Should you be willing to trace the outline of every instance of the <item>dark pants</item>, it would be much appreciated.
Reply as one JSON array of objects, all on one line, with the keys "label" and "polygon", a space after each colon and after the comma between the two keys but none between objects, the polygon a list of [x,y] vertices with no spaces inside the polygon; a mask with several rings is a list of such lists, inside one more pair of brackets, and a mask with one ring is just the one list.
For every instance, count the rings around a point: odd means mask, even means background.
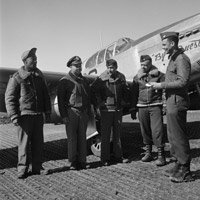
[{"label": "dark pants", "polygon": [[81,111],[74,109],[68,108],[68,115],[70,122],[66,125],[66,129],[68,141],[68,158],[69,162],[73,162],[77,161],[82,163],[86,163],[87,149],[86,133],[88,121],[89,117],[88,116],[87,109],[83,111]]},{"label": "dark pants", "polygon": [[32,171],[36,171],[38,172],[42,169],[42,165],[43,145],[44,141],[43,132],[43,115],[27,115],[21,117],[19,122],[18,133],[18,167],[17,165],[18,172],[26,173],[28,171],[29,163],[29,157],[28,152],[30,143],[31,147],[32,167]]},{"label": "dark pants", "polygon": [[114,112],[101,111],[101,160],[106,161],[110,160],[110,143],[111,129],[113,132],[113,149],[115,158],[121,158],[122,156],[122,152],[120,136],[122,119],[122,111],[112,111]]},{"label": "dark pants", "polygon": [[171,146],[171,154],[177,159],[180,164],[186,164],[190,162],[190,148],[189,141],[187,137],[186,123],[187,113],[187,101],[186,101],[180,97],[180,98],[176,95],[171,95],[167,100],[167,127],[168,139]]},{"label": "dark pants", "polygon": [[139,110],[138,115],[140,123],[141,132],[143,137],[143,143],[146,145],[150,145],[154,143],[157,147],[163,147],[163,138],[164,134],[163,129],[163,123],[162,110],[162,106],[150,106],[148,107],[140,107]]}]

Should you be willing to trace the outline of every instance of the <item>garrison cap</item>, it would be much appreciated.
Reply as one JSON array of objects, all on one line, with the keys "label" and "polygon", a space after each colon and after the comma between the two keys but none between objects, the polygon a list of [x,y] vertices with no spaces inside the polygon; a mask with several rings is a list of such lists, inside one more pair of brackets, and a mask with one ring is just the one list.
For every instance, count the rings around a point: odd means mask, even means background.
[{"label": "garrison cap", "polygon": [[179,33],[177,32],[163,32],[165,33],[160,33],[161,39],[163,40],[169,37],[173,36],[174,37],[178,37],[179,35]]},{"label": "garrison cap", "polygon": [[67,63],[67,67],[70,67],[72,65],[82,64],[82,61],[80,57],[78,56],[73,56],[72,59],[71,57]]},{"label": "garrison cap", "polygon": [[38,48],[33,48],[29,50],[28,50],[23,53],[21,57],[22,61],[26,60],[27,58],[33,56],[34,54],[34,57],[37,49]]},{"label": "garrison cap", "polygon": [[152,61],[151,57],[148,55],[141,55],[140,60],[140,62],[144,62],[148,60],[151,61]]},{"label": "garrison cap", "polygon": [[113,59],[109,59],[106,61],[106,65],[107,67],[111,65],[115,65],[117,68],[117,61]]}]

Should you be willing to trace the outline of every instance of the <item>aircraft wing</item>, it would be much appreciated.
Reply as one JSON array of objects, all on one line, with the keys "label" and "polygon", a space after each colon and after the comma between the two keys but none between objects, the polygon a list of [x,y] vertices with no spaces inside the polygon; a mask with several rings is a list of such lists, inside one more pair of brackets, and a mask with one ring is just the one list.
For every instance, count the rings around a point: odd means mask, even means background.
[{"label": "aircraft wing", "polygon": [[[58,108],[57,97],[57,89],[58,81],[67,73],[51,72],[47,71],[43,71],[43,75],[44,75],[47,82],[48,87],[50,95],[52,108],[51,122],[54,123],[61,123],[61,120]],[[10,76],[14,74],[17,70],[18,69],[10,68],[0,68],[0,111],[1,113],[6,113],[5,102],[5,93],[8,81]],[[91,109],[91,113],[88,125],[87,133],[87,139],[89,139],[93,137],[98,134],[97,130],[96,129],[96,122],[94,117],[94,113],[93,106]],[[87,79],[91,82],[96,78],[91,76],[86,76]],[[5,114],[4,115],[1,116],[5,116]]]}]

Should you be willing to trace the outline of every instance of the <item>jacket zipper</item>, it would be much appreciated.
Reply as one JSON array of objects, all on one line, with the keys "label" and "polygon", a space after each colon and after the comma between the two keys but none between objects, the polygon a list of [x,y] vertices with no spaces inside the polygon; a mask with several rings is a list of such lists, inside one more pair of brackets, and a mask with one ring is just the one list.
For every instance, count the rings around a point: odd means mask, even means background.
[{"label": "jacket zipper", "polygon": [[38,104],[37,99],[38,101],[36,90],[35,84],[33,76],[34,76],[34,71],[33,74],[31,72],[31,78],[33,83],[34,93],[35,98],[36,102],[36,113],[38,110]]}]

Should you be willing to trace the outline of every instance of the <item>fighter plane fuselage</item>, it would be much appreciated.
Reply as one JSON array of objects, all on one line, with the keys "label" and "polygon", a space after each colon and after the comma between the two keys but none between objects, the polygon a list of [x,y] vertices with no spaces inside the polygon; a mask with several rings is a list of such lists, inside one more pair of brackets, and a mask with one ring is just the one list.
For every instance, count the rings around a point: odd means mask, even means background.
[{"label": "fighter plane fuselage", "polygon": [[[179,45],[184,48],[185,52],[189,57],[191,61],[192,67],[191,73],[189,93],[191,98],[191,109],[200,109],[199,96],[200,90],[199,86],[200,80],[200,14],[198,14],[193,16],[175,23],[167,26],[145,36],[135,41],[129,38],[121,38],[95,53],[83,62],[83,73],[91,82],[97,76],[107,69],[105,63],[107,59],[112,58],[116,59],[118,63],[118,70],[123,73],[126,77],[128,83],[130,84],[137,72],[140,67],[140,56],[146,54],[150,55],[152,58],[153,64],[161,71],[165,73],[168,63],[168,56],[164,55],[164,51],[162,49],[160,34],[161,32],[170,31],[175,31],[180,33],[179,39]],[[57,103],[56,93],[56,89],[59,79],[65,75],[64,73],[54,72],[44,72],[44,75],[47,81],[51,98],[53,114],[52,117],[52,121],[58,121],[60,120]],[[6,112],[4,98],[4,96],[9,76],[13,74],[17,69],[9,68],[0,68],[0,112]]]}]

